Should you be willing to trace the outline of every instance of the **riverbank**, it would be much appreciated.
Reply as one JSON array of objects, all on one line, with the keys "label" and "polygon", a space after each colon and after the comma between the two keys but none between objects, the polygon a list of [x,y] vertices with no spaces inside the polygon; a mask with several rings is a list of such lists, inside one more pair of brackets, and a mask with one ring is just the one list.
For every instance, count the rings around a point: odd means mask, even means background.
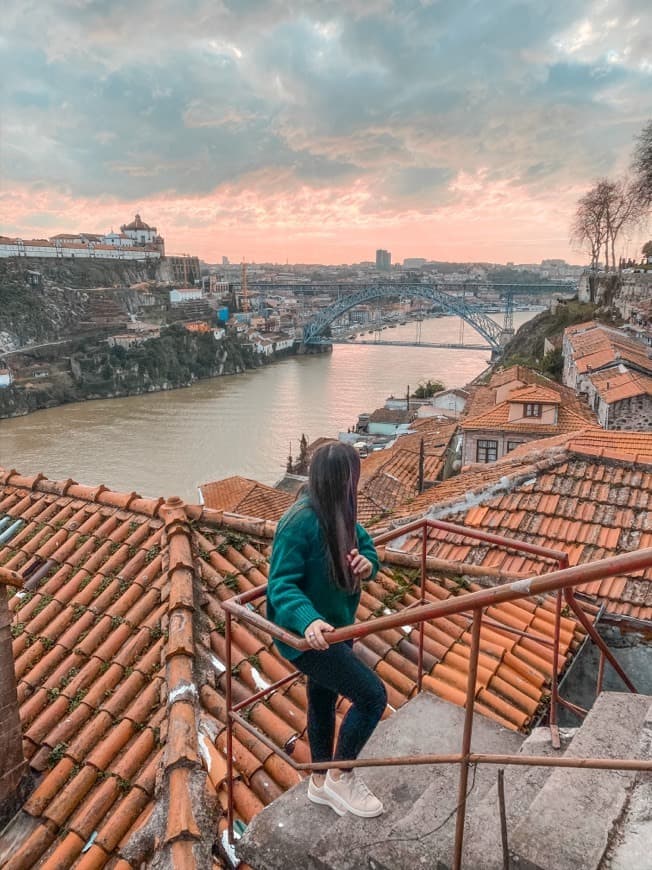
[{"label": "riverbank", "polygon": [[263,366],[291,354],[292,350],[288,349],[265,356],[255,352],[252,346],[234,334],[227,334],[217,341],[212,332],[190,332],[181,325],[173,325],[162,330],[161,335],[129,348],[96,344],[87,340],[75,341],[64,347],[64,353],[49,353],[47,349],[29,353],[30,361],[23,369],[25,373],[19,382],[0,390],[0,419],[15,417],[73,402],[134,396],[189,387],[203,379],[240,374]]}]

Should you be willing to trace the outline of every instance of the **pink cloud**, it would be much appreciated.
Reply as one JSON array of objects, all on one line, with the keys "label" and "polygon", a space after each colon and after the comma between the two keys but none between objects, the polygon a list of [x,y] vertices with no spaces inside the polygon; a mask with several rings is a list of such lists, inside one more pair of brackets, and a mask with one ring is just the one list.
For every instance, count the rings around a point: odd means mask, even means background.
[{"label": "pink cloud", "polygon": [[[482,171],[472,175],[461,173],[449,186],[446,203],[426,209],[406,207],[399,211],[360,180],[346,187],[293,187],[289,171],[263,170],[203,197],[161,196],[138,202],[107,197],[83,199],[48,189],[15,188],[0,194],[1,211],[11,218],[3,232],[25,238],[49,236],[63,231],[107,231],[130,219],[137,211],[164,235],[168,252],[191,252],[212,263],[223,255],[251,261],[344,263],[373,258],[376,247],[391,249],[394,262],[410,256],[456,261],[535,262],[547,257],[562,257],[572,262],[584,262],[584,255],[570,248],[567,237],[571,215],[584,188],[577,186],[532,197],[525,188],[509,180],[490,181]],[[636,256],[641,246],[638,237],[624,247],[625,256]]]}]

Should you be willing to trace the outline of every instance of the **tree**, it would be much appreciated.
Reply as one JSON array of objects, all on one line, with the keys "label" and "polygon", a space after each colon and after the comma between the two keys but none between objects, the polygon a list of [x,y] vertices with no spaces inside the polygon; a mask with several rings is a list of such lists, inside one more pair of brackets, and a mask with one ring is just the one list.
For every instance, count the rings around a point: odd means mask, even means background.
[{"label": "tree", "polygon": [[592,269],[596,271],[601,251],[604,250],[605,268],[616,270],[616,243],[623,232],[639,223],[644,213],[636,185],[624,178],[613,181],[605,178],[598,181],[591,190],[580,199],[571,229],[571,243],[576,244],[590,252]]},{"label": "tree", "polygon": [[589,252],[591,259],[591,268],[593,272],[597,270],[602,248],[607,238],[607,233],[605,217],[605,201],[600,189],[600,184],[596,184],[593,188],[582,197],[579,201],[571,229],[571,244]]},{"label": "tree", "polygon": [[412,397],[419,399],[426,399],[430,398],[437,393],[445,389],[444,385],[440,381],[428,379],[428,380],[419,382],[419,386],[415,390]]},{"label": "tree", "polygon": [[644,244],[642,248],[642,252],[643,256],[647,258],[652,257],[652,239]]},{"label": "tree", "polygon": [[307,475],[308,473],[309,460],[308,453],[308,442],[305,433],[302,433],[299,449],[299,455],[294,465],[294,473],[298,475]]},{"label": "tree", "polygon": [[652,204],[652,119],[644,127],[636,141],[633,164],[634,181],[637,197],[642,207],[648,209]]},{"label": "tree", "polygon": [[615,182],[608,182],[604,190],[606,206],[607,233],[610,244],[612,268],[616,269],[615,245],[618,238],[624,231],[635,226],[640,223],[645,211],[637,192],[637,186],[627,179],[621,179]]},{"label": "tree", "polygon": [[560,382],[563,371],[563,366],[564,362],[562,350],[561,348],[555,348],[544,355],[541,365],[541,372]]}]

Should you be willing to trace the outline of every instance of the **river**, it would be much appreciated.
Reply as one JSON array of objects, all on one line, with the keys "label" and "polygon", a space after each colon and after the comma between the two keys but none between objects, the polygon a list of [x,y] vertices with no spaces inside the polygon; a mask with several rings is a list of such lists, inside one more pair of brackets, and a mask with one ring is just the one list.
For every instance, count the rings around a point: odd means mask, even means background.
[{"label": "river", "polygon": [[[196,502],[198,484],[237,474],[274,484],[283,473],[291,444],[296,458],[301,432],[311,441],[320,436],[335,436],[355,423],[359,414],[382,406],[389,394],[404,396],[408,385],[413,390],[423,378],[439,379],[448,387],[463,386],[487,368],[488,351],[372,346],[336,345],[332,354],[292,357],[244,374],[200,381],[188,389],[67,405],[0,422],[0,467],[17,469],[24,474],[41,472],[51,479],[72,478],[87,485],[102,483],[113,489],[138,492],[145,496],[176,495]],[[422,321],[422,341],[457,342],[460,334],[460,320],[451,316]],[[414,340],[416,325],[411,323],[382,331],[383,339]],[[475,343],[482,341],[468,325],[464,327],[464,340]],[[515,329],[536,312],[515,312]]]}]

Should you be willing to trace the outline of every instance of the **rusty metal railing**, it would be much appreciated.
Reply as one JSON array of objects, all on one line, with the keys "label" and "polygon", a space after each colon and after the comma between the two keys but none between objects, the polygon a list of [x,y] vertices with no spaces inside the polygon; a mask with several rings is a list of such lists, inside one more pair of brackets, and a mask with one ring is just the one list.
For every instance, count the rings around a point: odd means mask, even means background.
[{"label": "rusty metal railing", "polygon": [[[569,568],[567,555],[563,552],[439,520],[424,518],[376,537],[373,543],[381,545],[419,530],[422,534],[420,600],[403,610],[329,632],[326,638],[330,644],[358,638],[391,628],[419,625],[416,692],[422,689],[424,628],[427,621],[455,614],[472,614],[471,641],[461,752],[456,754],[389,757],[315,763],[298,763],[265,734],[253,726],[240,712],[300,676],[297,670],[234,705],[232,689],[232,618],[248,623],[297,650],[305,651],[310,648],[306,640],[272,623],[251,607],[252,603],[266,596],[267,585],[261,586],[221,602],[225,612],[226,686],[227,837],[230,844],[234,843],[233,730],[235,723],[255,737],[297,771],[308,772],[339,768],[428,764],[458,764],[460,768],[453,867],[461,870],[469,769],[474,764],[516,765],[639,771],[652,771],[652,762],[639,759],[621,759],[483,754],[471,752],[474,707],[483,610],[489,606],[555,592],[555,617],[553,642],[500,623],[500,630],[520,634],[549,646],[552,661],[550,721],[552,747],[560,748],[557,712],[559,703],[581,717],[588,712],[559,696],[558,681],[562,597],[600,651],[599,691],[605,660],[609,662],[631,692],[636,689],[574,597],[574,587],[623,573],[630,573],[652,566],[652,547]],[[435,602],[426,600],[426,574],[428,534],[431,528],[547,559],[556,564],[557,570]]]}]

